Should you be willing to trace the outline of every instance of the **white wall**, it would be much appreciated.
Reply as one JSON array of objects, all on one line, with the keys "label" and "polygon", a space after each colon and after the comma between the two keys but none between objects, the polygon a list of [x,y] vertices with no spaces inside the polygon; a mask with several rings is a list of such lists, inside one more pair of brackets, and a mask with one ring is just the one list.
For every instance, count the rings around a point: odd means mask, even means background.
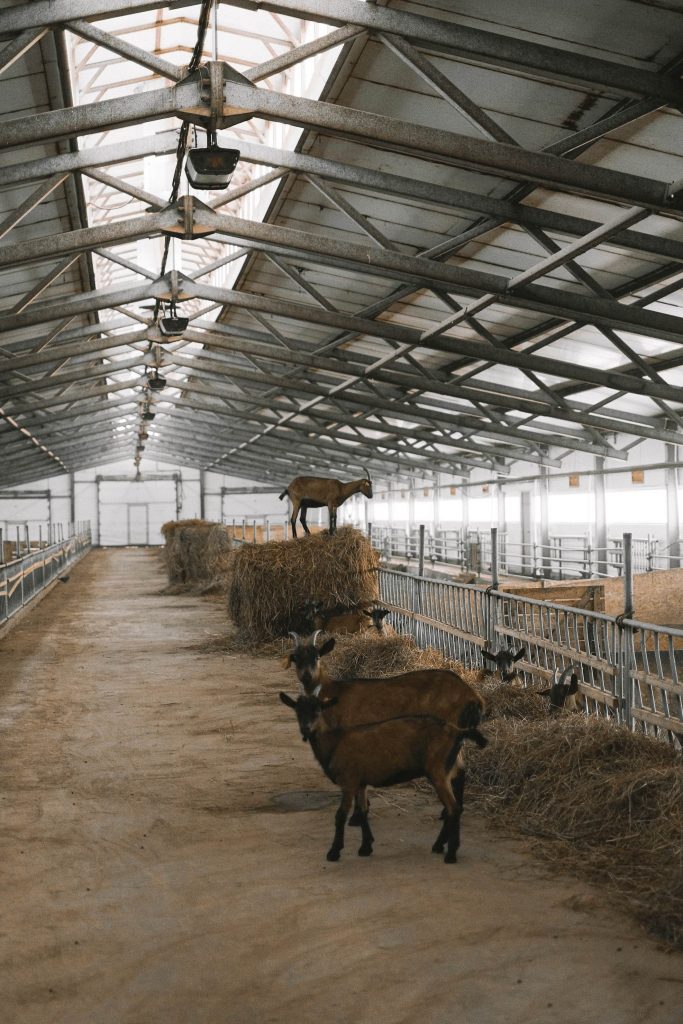
[{"label": "white wall", "polygon": [[[137,481],[130,459],[77,472],[74,476],[74,521],[90,521],[94,543],[113,546],[131,543],[163,544],[160,527],[165,522],[176,518],[176,485],[173,476],[178,476],[179,518],[201,518],[200,470],[167,463],[147,461],[142,464],[141,478]],[[20,526],[22,541],[24,536],[24,526],[28,524],[31,538],[47,537],[47,523],[63,524],[65,533],[71,520],[72,497],[70,476],[62,475],[36,481],[29,485],[13,488],[14,492],[49,492],[50,497],[3,498],[0,490],[0,528],[4,529],[5,540],[16,538],[16,525]],[[258,518],[261,523],[267,517],[271,523],[283,523],[288,515],[288,502],[278,500],[279,489],[267,494],[246,493],[256,486],[255,482],[215,473],[206,473],[204,481],[204,518],[220,522],[222,508],[224,521]],[[241,489],[242,493],[221,494],[224,487],[233,490]],[[118,480],[107,480],[113,476],[125,478]]]}]

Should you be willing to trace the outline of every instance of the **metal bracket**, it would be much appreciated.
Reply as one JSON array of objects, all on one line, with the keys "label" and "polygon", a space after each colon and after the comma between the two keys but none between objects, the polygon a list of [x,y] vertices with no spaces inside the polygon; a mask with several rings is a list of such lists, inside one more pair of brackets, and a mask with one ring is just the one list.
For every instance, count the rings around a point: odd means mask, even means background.
[{"label": "metal bracket", "polygon": [[169,236],[182,238],[187,240],[206,236],[216,231],[214,226],[203,225],[195,220],[196,215],[205,212],[212,217],[216,215],[212,209],[191,195],[186,195],[179,198],[175,206],[168,206],[167,210],[175,209],[177,216],[176,222],[162,228],[161,233]]},{"label": "metal bracket", "polygon": [[183,81],[197,80],[199,87],[199,106],[178,110],[177,114],[181,119],[198,125],[209,131],[226,128],[250,119],[257,112],[253,109],[231,106],[226,103],[225,88],[226,82],[248,86],[250,90],[257,88],[248,79],[222,61],[209,61]]}]

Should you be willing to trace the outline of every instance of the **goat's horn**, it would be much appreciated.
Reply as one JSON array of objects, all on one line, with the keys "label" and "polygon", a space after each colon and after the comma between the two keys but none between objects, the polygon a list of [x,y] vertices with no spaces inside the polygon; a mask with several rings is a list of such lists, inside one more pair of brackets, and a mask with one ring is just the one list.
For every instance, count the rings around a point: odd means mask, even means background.
[{"label": "goat's horn", "polygon": [[297,647],[300,645],[300,641],[299,637],[297,633],[293,631],[289,631],[289,635],[294,639],[295,644]]},{"label": "goat's horn", "polygon": [[312,646],[316,647],[317,636],[323,631],[319,629],[314,632],[312,639]]},{"label": "goat's horn", "polygon": [[573,669],[572,663],[565,667],[561,674],[559,678],[559,684],[564,684],[565,680],[568,675]]},{"label": "goat's horn", "polygon": [[364,468],[364,472],[368,480],[371,480],[370,475],[368,470],[367,467],[362,467]]}]

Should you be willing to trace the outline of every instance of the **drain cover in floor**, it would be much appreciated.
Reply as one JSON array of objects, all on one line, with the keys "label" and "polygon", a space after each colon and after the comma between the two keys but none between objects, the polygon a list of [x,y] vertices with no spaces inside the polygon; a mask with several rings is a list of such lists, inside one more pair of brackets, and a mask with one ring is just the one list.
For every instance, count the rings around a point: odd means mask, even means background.
[{"label": "drain cover in floor", "polygon": [[274,795],[271,799],[272,804],[281,812],[315,810],[338,804],[339,798],[338,794],[327,792],[302,790],[304,791],[291,791]]}]

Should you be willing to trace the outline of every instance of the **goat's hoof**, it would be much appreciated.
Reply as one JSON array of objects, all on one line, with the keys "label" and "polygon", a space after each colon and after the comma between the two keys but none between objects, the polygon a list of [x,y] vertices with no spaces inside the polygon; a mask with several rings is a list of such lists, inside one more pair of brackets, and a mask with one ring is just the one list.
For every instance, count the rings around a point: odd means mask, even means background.
[{"label": "goat's hoof", "polygon": [[444,848],[444,844],[435,842],[431,849],[433,853],[439,854],[443,853]]},{"label": "goat's hoof", "polygon": [[338,861],[340,858],[340,851],[335,849],[330,849],[326,856],[327,861],[334,862]]},{"label": "goat's hoof", "polygon": [[446,853],[444,860],[445,863],[457,863],[457,857],[455,852],[451,853]]},{"label": "goat's hoof", "polygon": [[358,851],[358,856],[363,857],[368,857],[372,855],[373,851],[372,846],[366,846],[362,845]]}]

